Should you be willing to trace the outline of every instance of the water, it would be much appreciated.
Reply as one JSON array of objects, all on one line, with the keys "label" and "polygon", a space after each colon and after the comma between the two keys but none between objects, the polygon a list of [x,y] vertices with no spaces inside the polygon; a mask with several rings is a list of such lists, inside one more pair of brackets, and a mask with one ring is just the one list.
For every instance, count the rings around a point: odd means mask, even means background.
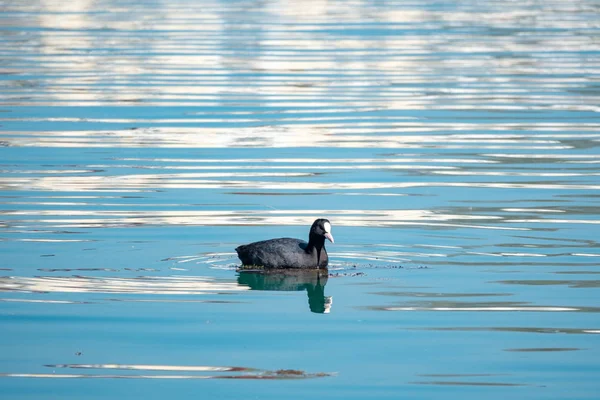
[{"label": "water", "polygon": [[[353,399],[380,398],[593,399],[599,395],[599,268],[600,58],[598,4],[591,0],[566,2],[240,1],[76,1],[0,1],[1,166],[0,273],[0,389],[8,399],[175,397],[294,399],[316,397]],[[336,244],[328,244],[331,277],[239,275],[234,249],[239,244],[279,236],[306,238],[311,221],[323,215],[332,221]]]}]

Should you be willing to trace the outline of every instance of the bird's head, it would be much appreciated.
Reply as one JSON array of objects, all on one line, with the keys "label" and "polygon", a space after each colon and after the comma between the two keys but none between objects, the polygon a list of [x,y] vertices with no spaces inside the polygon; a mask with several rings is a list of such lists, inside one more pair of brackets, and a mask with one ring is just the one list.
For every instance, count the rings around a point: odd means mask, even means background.
[{"label": "bird's head", "polygon": [[331,233],[331,224],[329,220],[325,219],[318,219],[314,221],[311,227],[309,236],[313,237],[311,236],[323,237],[327,239],[334,244],[334,239]]}]

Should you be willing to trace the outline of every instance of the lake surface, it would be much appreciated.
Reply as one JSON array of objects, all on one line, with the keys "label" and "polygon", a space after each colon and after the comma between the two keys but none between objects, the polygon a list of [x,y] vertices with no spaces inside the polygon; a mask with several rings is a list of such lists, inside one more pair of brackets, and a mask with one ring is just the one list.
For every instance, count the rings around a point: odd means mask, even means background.
[{"label": "lake surface", "polygon": [[[0,1],[0,330],[0,390],[6,399],[184,398],[255,399],[433,399],[597,399],[600,392],[600,149],[600,7],[596,1],[264,1],[10,1]],[[239,274],[235,246],[276,236],[307,238],[309,225],[317,216],[331,219],[335,244],[326,244],[331,260],[330,277]]]}]

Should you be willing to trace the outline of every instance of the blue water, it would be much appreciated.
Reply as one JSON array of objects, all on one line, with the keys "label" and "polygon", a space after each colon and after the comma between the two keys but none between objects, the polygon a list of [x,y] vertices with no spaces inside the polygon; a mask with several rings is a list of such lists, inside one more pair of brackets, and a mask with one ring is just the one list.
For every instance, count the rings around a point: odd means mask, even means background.
[{"label": "blue water", "polygon": [[[174,397],[285,399],[326,398],[597,399],[600,392],[600,318],[600,218],[600,107],[600,28],[597,3],[591,0],[565,2],[247,1],[75,1],[0,1],[0,394],[7,399]],[[237,272],[236,245],[274,237],[307,237],[310,224],[317,217],[330,218],[335,244],[327,244],[330,260],[329,277],[261,275]]]}]

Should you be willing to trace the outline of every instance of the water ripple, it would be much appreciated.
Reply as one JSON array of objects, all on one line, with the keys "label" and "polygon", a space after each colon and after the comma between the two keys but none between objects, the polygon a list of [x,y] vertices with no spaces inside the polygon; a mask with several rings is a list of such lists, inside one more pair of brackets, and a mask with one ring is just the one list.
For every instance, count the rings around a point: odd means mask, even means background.
[{"label": "water ripple", "polygon": [[[220,367],[234,360],[301,360],[307,370],[340,370],[340,380],[325,380],[318,393],[326,398],[343,386],[347,398],[390,397],[417,388],[423,397],[485,398],[501,390],[518,390],[523,398],[539,397],[540,386],[581,398],[598,397],[594,362],[598,286],[600,157],[598,5],[592,0],[558,1],[332,1],[200,1],[30,0],[2,2],[0,17],[0,271],[8,271],[0,280],[3,338],[1,376],[10,381],[5,397],[39,397],[41,379],[107,378],[103,387],[109,396],[120,397],[118,379],[300,379],[332,375],[291,369],[273,370],[245,367]],[[236,280],[234,248],[241,243],[281,236],[305,237],[307,226],[318,216],[329,217],[337,232],[335,245],[328,246],[332,272],[327,291],[335,294],[342,319],[307,318],[307,307],[284,303],[293,295],[275,291],[253,291]],[[307,290],[310,311],[325,310],[323,292],[311,300],[309,289],[290,279],[286,288]],[[218,307],[218,325],[189,323]],[[151,385],[153,397],[177,396],[172,386]],[[86,346],[85,362],[72,364],[73,346]],[[248,394],[222,382],[212,383],[240,398]],[[130,318],[144,318],[150,329],[125,326]],[[111,317],[102,333],[86,324]],[[182,324],[159,324],[174,311]],[[56,397],[67,397],[75,392],[56,386]],[[87,316],[86,321],[64,322],[79,312]],[[282,382],[278,390],[289,395],[291,382]],[[211,362],[185,365],[198,355]],[[466,374],[438,370],[446,364]],[[77,383],[86,394],[95,383]],[[138,385],[142,398],[150,385]],[[404,330],[401,341],[392,332]]]}]

